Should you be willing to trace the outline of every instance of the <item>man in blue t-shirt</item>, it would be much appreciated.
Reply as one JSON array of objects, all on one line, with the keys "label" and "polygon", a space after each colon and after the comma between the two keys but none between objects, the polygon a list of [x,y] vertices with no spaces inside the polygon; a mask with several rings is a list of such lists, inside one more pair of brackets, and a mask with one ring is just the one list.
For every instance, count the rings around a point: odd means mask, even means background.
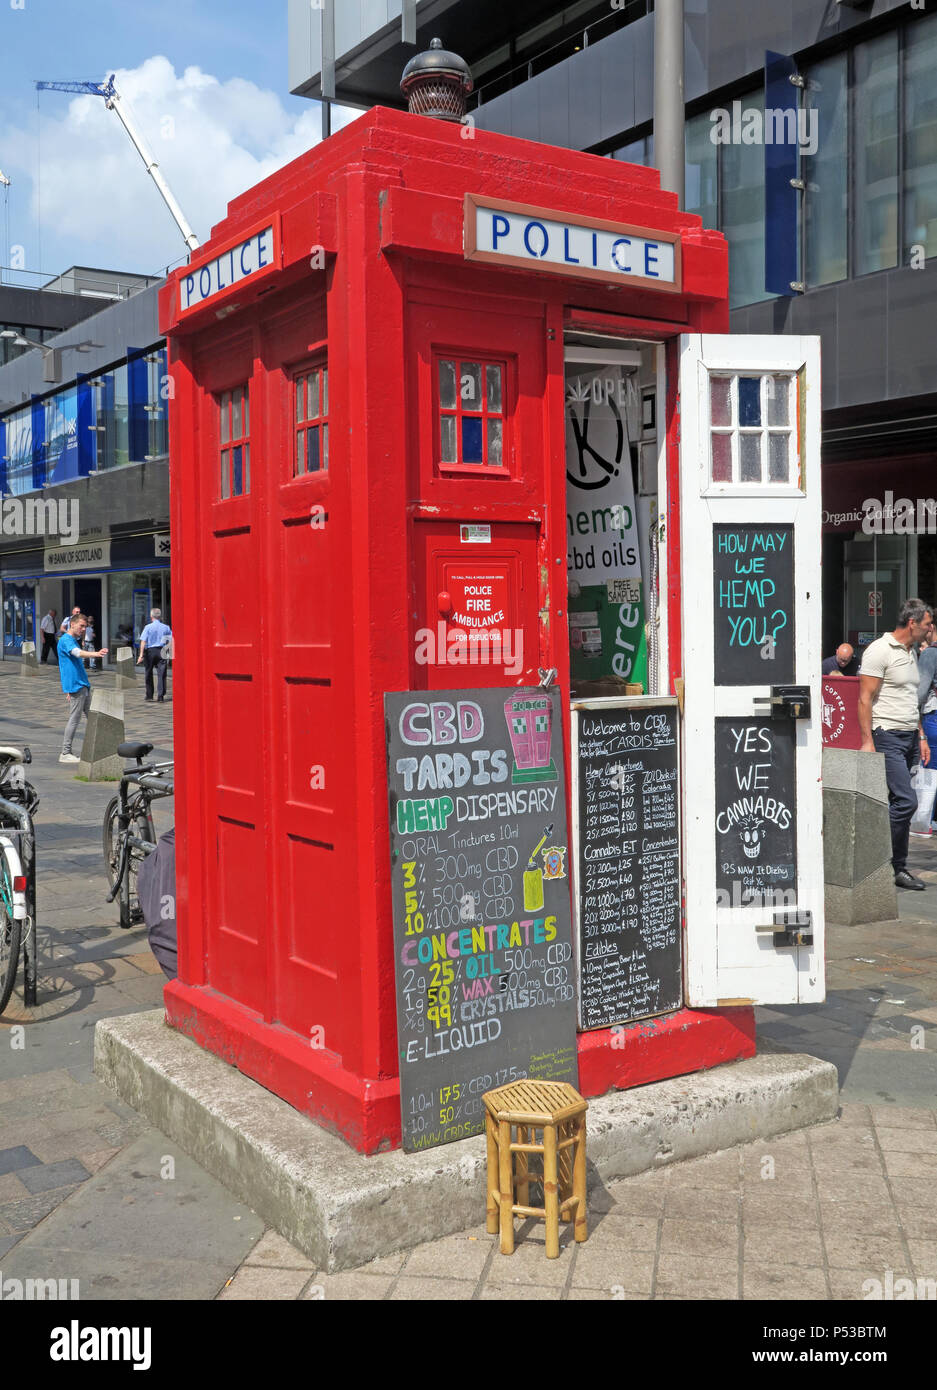
[{"label": "man in blue t-shirt", "polygon": [[161,621],[161,609],[155,608],[150,611],[150,622],[144,627],[139,640],[139,653],[136,665],[145,660],[145,701],[152,701],[154,693],[153,671],[157,672],[158,694],[158,702],[164,702],[165,692],[167,661],[162,655],[163,648],[172,638],[171,628]]},{"label": "man in blue t-shirt", "polygon": [[98,651],[82,651],[82,644],[87,623],[86,618],[80,614],[71,618],[68,631],[58,641],[57,650],[61,683],[69,708],[69,715],[64,732],[62,753],[59,759],[60,763],[76,763],[81,760],[70,751],[82,714],[87,718],[91,694],[89,681],[83,664],[95,657],[102,657],[107,654],[106,649]]}]

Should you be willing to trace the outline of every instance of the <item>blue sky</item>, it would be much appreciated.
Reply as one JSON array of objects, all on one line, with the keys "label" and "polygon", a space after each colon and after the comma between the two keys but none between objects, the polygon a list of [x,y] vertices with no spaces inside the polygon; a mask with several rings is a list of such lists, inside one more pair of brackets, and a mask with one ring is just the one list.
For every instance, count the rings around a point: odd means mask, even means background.
[{"label": "blue sky", "polygon": [[287,93],[287,0],[0,0],[0,167],[13,182],[8,191],[0,190],[0,265],[25,258],[25,266],[55,273],[74,263],[152,272],[185,253],[181,237],[116,116],[97,98],[41,93],[37,141],[37,79],[100,80],[113,71],[161,168],[200,240],[223,214],[225,201],[319,139],[319,105]]}]

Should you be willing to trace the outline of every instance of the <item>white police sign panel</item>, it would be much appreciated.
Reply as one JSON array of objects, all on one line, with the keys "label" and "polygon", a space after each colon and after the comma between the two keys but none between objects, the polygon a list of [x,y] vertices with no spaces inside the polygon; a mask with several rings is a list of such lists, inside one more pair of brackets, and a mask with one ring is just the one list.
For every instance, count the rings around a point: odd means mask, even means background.
[{"label": "white police sign panel", "polygon": [[275,215],[249,235],[229,245],[211,259],[190,265],[178,284],[179,310],[184,314],[209,302],[225,301],[236,288],[243,289],[246,281],[253,281],[279,268],[280,262],[279,216]]},{"label": "white police sign panel", "polygon": [[468,259],[620,283],[624,281],[666,291],[681,290],[681,249],[678,235],[549,210],[465,194],[464,255]]}]

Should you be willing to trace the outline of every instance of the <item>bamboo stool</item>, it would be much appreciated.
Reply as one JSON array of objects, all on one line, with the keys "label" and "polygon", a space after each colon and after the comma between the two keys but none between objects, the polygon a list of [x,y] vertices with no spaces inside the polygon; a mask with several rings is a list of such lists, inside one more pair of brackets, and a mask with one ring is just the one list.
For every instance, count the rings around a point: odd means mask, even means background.
[{"label": "bamboo stool", "polygon": [[[483,1097],[486,1113],[487,1167],[487,1231],[492,1234],[499,1232],[501,1254],[514,1253],[514,1215],[545,1219],[547,1258],[559,1257],[559,1220],[574,1220],[574,1238],[578,1243],[587,1240],[586,1187],[586,1101],[567,1083],[521,1080],[487,1092]],[[529,1184],[542,1181],[544,1207],[529,1206]],[[543,1176],[530,1172],[530,1154],[543,1154]],[[536,1143],[536,1130],[542,1130],[542,1143]],[[517,1140],[512,1140],[512,1126],[517,1128]]]}]

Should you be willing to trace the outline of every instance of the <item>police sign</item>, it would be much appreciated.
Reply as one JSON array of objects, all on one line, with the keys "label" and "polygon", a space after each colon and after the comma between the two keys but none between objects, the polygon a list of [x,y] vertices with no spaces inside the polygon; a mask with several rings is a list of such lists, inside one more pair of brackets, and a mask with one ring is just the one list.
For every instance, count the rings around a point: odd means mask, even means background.
[{"label": "police sign", "polygon": [[209,260],[191,265],[180,272],[178,281],[179,309],[182,314],[211,302],[228,299],[235,289],[243,290],[245,282],[257,279],[278,268],[280,263],[279,219],[277,215],[248,235],[228,246]]},{"label": "police sign", "polygon": [[466,259],[616,282],[626,281],[662,290],[679,291],[681,284],[680,235],[579,216],[572,219],[569,214],[465,194],[464,253]]}]

